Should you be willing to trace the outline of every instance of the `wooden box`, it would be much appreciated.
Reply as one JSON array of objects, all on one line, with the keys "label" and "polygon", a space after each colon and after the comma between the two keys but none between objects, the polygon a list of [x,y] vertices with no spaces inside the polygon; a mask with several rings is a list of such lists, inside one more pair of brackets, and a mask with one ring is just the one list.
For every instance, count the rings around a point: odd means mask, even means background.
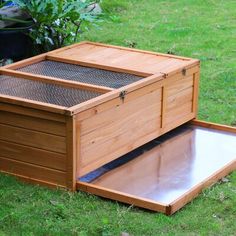
[{"label": "wooden box", "polygon": [[187,58],[101,44],[88,42],[83,42],[31,58],[0,68],[0,171],[7,173],[41,184],[64,187],[73,191],[78,187],[78,179],[83,176],[179,126],[195,118],[197,113],[198,84],[199,80],[199,60]]},{"label": "wooden box", "polygon": [[196,117],[197,96],[199,73],[199,61],[191,59],[99,44],[87,42],[74,45],[25,60],[2,68],[0,80],[1,86],[0,95],[1,107],[0,124],[1,170],[34,180],[75,190],[76,177],[80,177],[97,168],[127,153],[172,129]]}]

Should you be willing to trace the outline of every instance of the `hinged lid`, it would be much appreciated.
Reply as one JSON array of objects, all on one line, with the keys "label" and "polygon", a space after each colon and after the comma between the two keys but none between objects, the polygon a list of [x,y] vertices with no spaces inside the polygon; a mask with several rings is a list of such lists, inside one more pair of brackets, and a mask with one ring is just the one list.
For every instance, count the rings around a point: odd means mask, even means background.
[{"label": "hinged lid", "polygon": [[80,44],[69,47],[65,50],[58,51],[49,53],[47,58],[59,61],[66,61],[70,63],[97,67],[109,70],[121,71],[138,75],[143,76],[147,76],[159,73],[163,73],[168,74],[175,71],[180,71],[194,65],[199,64],[199,60],[183,57],[167,54],[156,53],[147,51],[133,49],[102,44],[89,42],[85,42]]}]

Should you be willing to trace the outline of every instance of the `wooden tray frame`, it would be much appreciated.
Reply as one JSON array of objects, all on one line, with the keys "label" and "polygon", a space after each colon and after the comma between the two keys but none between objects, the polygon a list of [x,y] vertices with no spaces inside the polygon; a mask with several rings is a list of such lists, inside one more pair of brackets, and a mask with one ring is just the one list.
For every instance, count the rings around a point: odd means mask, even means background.
[{"label": "wooden tray frame", "polygon": [[[202,190],[212,185],[222,178],[230,173],[236,169],[236,155],[235,160],[224,166],[216,172],[210,176],[202,182],[190,189],[188,192],[172,202],[168,205],[148,199],[138,197],[134,195],[128,194],[121,192],[98,186],[94,184],[87,183],[79,181],[77,183],[77,189],[100,196],[105,198],[110,199],[129,204],[154,211],[161,212],[167,215],[171,215],[173,214],[200,194]],[[194,119],[188,123],[201,127],[203,127],[215,130],[224,131],[236,134],[236,127],[232,127],[230,126],[217,124]]]}]

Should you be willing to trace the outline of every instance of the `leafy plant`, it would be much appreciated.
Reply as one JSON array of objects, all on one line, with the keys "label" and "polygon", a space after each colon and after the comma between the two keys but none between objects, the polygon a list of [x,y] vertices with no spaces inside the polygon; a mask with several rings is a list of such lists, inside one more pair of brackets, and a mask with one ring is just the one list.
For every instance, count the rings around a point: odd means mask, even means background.
[{"label": "leafy plant", "polygon": [[[27,20],[20,19],[15,17],[10,17],[4,14],[0,14],[0,21],[4,21],[11,22],[13,25],[18,24],[18,29],[20,28],[25,29],[23,28],[27,27],[33,23],[31,19]],[[2,9],[7,6],[12,4],[12,1],[0,1],[0,9]],[[12,27],[3,27],[5,28],[0,28],[0,30],[3,29],[4,31],[9,30],[13,30],[16,28]]]},{"label": "leafy plant", "polygon": [[95,4],[99,2],[99,0],[92,1],[90,0],[23,0],[13,0],[14,3],[18,5],[21,9],[25,10],[32,18],[34,22],[34,26],[31,30],[30,35],[33,39],[36,44],[40,46],[40,51],[47,51],[61,47],[68,43],[77,41],[78,36],[81,31],[81,24],[84,22],[94,22],[99,17],[93,12]]}]

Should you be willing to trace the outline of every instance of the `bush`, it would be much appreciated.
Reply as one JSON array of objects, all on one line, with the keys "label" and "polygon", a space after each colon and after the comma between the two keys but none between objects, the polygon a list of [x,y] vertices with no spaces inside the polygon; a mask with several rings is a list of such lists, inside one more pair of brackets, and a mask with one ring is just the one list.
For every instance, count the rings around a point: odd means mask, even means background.
[{"label": "bush", "polygon": [[83,0],[14,0],[13,2],[19,6],[22,9],[28,12],[28,14],[32,17],[34,22],[34,26],[31,31],[30,35],[40,50],[40,52],[43,52],[59,48],[69,43],[76,42],[79,34],[81,31],[81,24],[84,22],[94,22],[98,19],[98,15],[93,12],[94,8],[99,1]]}]

